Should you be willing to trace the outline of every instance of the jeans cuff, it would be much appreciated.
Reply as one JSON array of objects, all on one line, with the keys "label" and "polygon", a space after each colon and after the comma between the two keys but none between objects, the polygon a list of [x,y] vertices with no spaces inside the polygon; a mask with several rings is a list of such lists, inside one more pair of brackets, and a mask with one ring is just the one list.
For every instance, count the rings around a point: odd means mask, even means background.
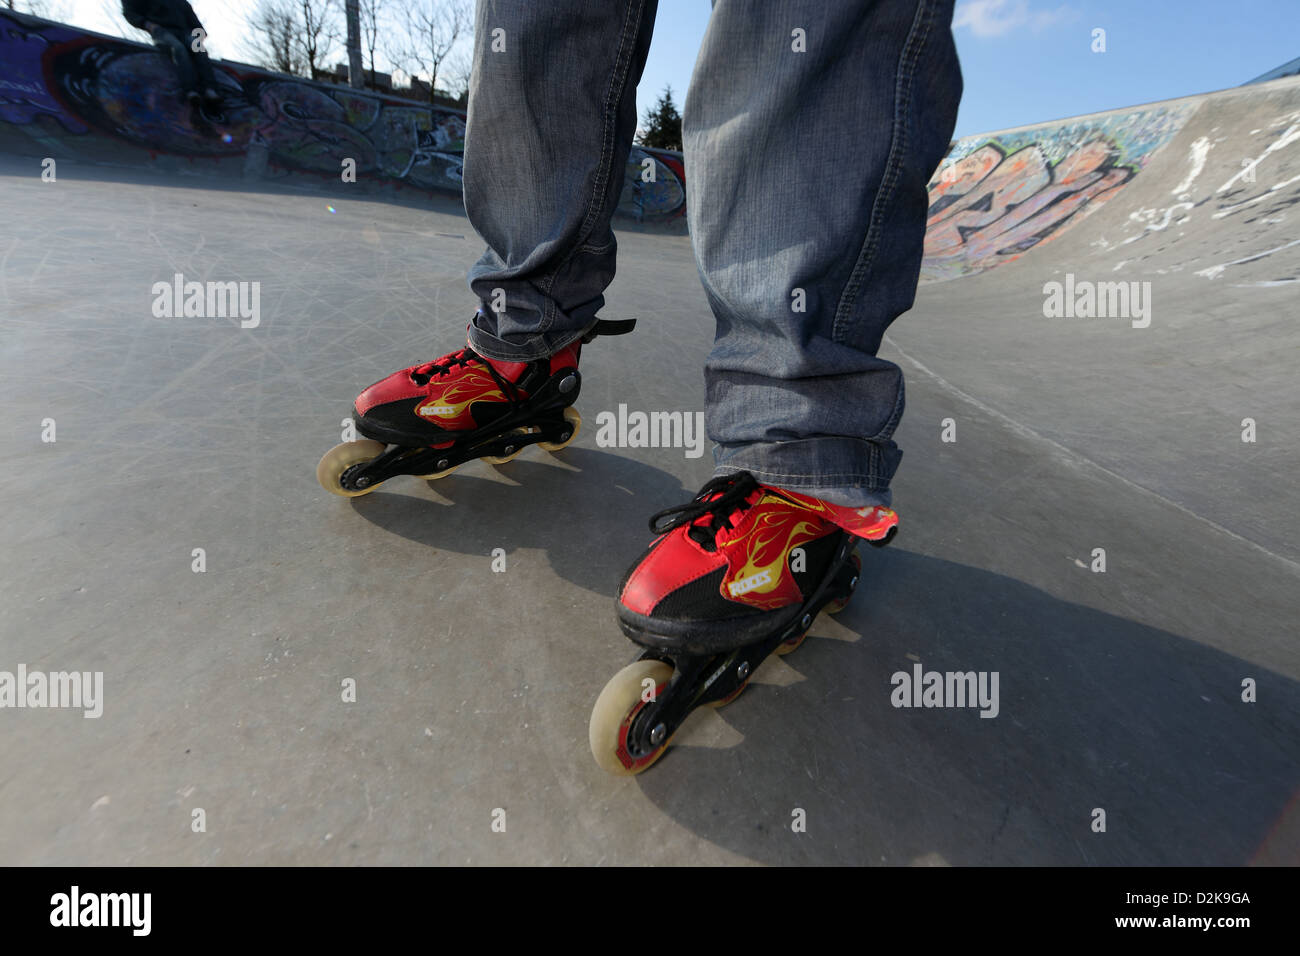
[{"label": "jeans cuff", "polygon": [[893,441],[871,441],[842,437],[825,437],[784,442],[763,442],[715,446],[715,477],[747,470],[761,483],[795,491],[845,507],[890,506],[892,499],[890,484],[903,453]]},{"label": "jeans cuff", "polygon": [[581,338],[595,325],[594,320],[588,328],[575,331],[559,331],[530,335],[523,343],[507,341],[481,328],[480,323],[483,313],[476,313],[468,328],[468,342],[475,352],[487,358],[499,361],[528,362],[550,357]]}]

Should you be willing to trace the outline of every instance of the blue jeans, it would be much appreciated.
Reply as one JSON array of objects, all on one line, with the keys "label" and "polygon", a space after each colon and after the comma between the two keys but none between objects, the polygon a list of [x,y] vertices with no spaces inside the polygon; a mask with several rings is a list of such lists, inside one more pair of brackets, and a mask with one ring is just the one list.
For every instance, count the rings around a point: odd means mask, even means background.
[{"label": "blue jeans", "polygon": [[[954,0],[716,0],[682,114],[688,219],[697,265],[718,329],[706,366],[706,427],[715,447],[716,474],[750,470],[760,481],[849,506],[890,503],[889,485],[902,455],[892,438],[905,406],[901,369],[876,355],[886,327],[913,303],[922,254],[930,176],[948,148],[963,84],[950,28]],[[616,242],[610,226],[637,120],[634,94],[650,42],[657,0],[480,0],[465,144],[464,193],[467,215],[488,247],[468,277],[482,305],[469,330],[472,347],[491,358],[523,361],[550,355],[590,329],[615,269]]]}]

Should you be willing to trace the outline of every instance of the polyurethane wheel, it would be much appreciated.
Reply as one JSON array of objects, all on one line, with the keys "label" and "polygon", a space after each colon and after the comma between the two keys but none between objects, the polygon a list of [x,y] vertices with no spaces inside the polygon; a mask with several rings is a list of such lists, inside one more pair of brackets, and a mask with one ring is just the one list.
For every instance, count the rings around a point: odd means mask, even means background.
[{"label": "polyurethane wheel", "polygon": [[325,490],[337,495],[347,497],[357,497],[370,493],[378,484],[364,489],[352,490],[343,488],[340,483],[341,476],[350,467],[372,460],[385,451],[387,447],[384,443],[368,439],[342,443],[325,453],[318,464],[316,474],[318,481]]},{"label": "polyurethane wheel", "polygon": [[673,674],[672,666],[662,661],[639,660],[625,667],[615,674],[602,690],[593,708],[589,724],[589,741],[592,753],[598,765],[609,773],[626,776],[639,773],[650,767],[666,750],[672,739],[666,740],[653,751],[637,760],[633,759],[626,749],[627,734],[636,716],[647,703],[642,697],[647,679],[653,681],[656,695],[663,691]]},{"label": "polyurethane wheel", "polygon": [[564,448],[575,440],[580,430],[582,418],[579,412],[573,406],[569,406],[564,409],[563,414],[564,420],[572,426],[572,430],[568,438],[561,442],[539,442],[539,447],[549,452],[554,452]]},{"label": "polyurethane wheel", "polygon": [[[511,461],[521,453],[525,446],[521,445],[513,452],[504,456],[484,456],[481,460],[492,465],[500,465]],[[512,436],[525,436],[529,434],[529,430],[525,428],[519,428],[508,434]]]},{"label": "polyurethane wheel", "polygon": [[775,653],[779,656],[784,656],[798,649],[804,642],[807,638],[811,628],[803,630],[803,632],[777,646]]},{"label": "polyurethane wheel", "polygon": [[706,706],[716,709],[720,708],[729,704],[738,698],[745,690],[749,684],[749,678],[746,678],[734,691],[725,697],[715,701],[709,702]]},{"label": "polyurethane wheel", "polygon": [[848,603],[852,596],[853,591],[856,589],[857,580],[860,576],[861,568],[861,557],[856,553],[851,556],[850,561],[854,568],[854,578],[848,594],[843,597],[827,603],[824,608],[825,612],[832,615],[837,613],[842,610]]}]

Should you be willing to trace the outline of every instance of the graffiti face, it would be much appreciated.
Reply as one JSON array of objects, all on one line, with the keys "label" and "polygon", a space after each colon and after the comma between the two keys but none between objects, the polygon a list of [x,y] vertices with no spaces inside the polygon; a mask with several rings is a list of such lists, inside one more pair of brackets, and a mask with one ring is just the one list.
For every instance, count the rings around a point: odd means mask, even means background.
[{"label": "graffiti face", "polygon": [[1098,209],[1139,172],[1153,152],[1170,139],[1186,120],[1188,111],[1159,108],[1088,122],[1054,124],[995,139],[975,138],[959,141],[931,184],[922,276],[931,279],[944,279],[979,272],[1016,259],[1032,247],[1062,234],[1075,220]]},{"label": "graffiti face", "polygon": [[[146,163],[162,153],[241,168],[251,146],[265,152],[267,176],[312,174],[337,179],[344,159],[351,159],[367,181],[460,193],[466,116],[461,112],[333,85],[309,82],[225,63],[213,64],[222,97],[221,108],[197,113],[183,99],[172,65],[162,53],[146,45],[116,40],[0,11],[0,134],[45,156],[57,145],[60,152],[88,159]],[[685,199],[684,174],[676,154],[637,149],[629,161],[628,179],[619,210],[643,218],[669,218],[683,214]],[[641,160],[654,159],[654,181],[641,182]]]},{"label": "graffiti face", "polygon": [[[57,79],[52,89],[62,103],[83,123],[154,151],[190,156],[230,156],[241,152],[255,120],[251,107],[230,108],[224,123],[233,140],[228,143],[195,123],[169,62],[151,50],[147,52],[126,44],[73,43],[51,49],[44,59],[47,73]],[[223,93],[229,98],[239,96],[239,86],[218,72]]]}]

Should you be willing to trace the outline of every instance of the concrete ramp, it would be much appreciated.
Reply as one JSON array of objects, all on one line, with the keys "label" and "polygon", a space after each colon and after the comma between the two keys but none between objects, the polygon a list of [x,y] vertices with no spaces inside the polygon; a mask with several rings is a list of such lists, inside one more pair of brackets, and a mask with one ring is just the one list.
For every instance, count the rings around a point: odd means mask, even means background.
[{"label": "concrete ramp", "polygon": [[[1285,214],[1300,198],[1300,150],[1291,148],[1300,138],[1300,79],[1293,78],[1269,84],[965,138],[955,145],[932,181],[924,279],[946,279],[975,274],[1014,261],[1087,223],[1082,239],[1116,271],[1161,256],[1157,267],[1173,273],[1204,260],[1222,259],[1193,272],[1214,280],[1230,269],[1263,259],[1286,249],[1298,233]],[[1295,256],[1284,256],[1281,268],[1269,264],[1265,272],[1295,272]],[[1242,242],[1257,250],[1235,257]],[[1056,256],[1075,256],[1074,250],[1062,250]],[[1298,280],[1292,274],[1271,281]]]},{"label": "concrete ramp", "polygon": [[[895,500],[903,525],[890,548],[865,550],[861,588],[839,616],[818,619],[798,653],[767,662],[737,702],[694,716],[656,767],[634,780],[606,777],[587,750],[587,718],[603,683],[635,655],[612,615],[620,575],[648,541],[647,516],[688,500],[713,471],[704,448],[610,445],[598,424],[621,411],[701,414],[713,324],[686,237],[624,227],[605,316],[640,318],[635,335],[598,340],[583,354],[582,433],[555,456],[533,448],[499,467],[477,462],[437,481],[394,479],[366,497],[344,501],[317,486],[315,462],[342,437],[354,395],[386,373],[457,347],[473,305],[464,278],[482,248],[455,202],[432,203],[456,173],[457,120],[428,109],[222,66],[249,106],[231,117],[231,142],[203,137],[171,109],[157,56],[149,49],[0,13],[0,61],[9,77],[0,110],[0,167],[0,525],[0,861],[11,864],[484,864],[1223,865],[1300,863],[1300,525],[1300,388],[1296,387],[1300,87],[1293,79],[963,140],[934,181],[925,283],[882,349],[908,374]],[[895,706],[894,680],[917,670],[999,677],[998,708]],[[168,307],[176,279],[256,294],[256,317]],[[18,676],[100,676],[94,701],[13,696]],[[351,153],[392,193],[303,192]],[[57,179],[42,180],[42,157],[59,157]]]},{"label": "concrete ramp", "polygon": [[1300,508],[1278,508],[1279,501],[1296,502],[1300,400],[1295,371],[1300,348],[1296,311],[1300,284],[1300,77],[975,137],[960,141],[934,177],[923,285],[916,310],[891,329],[890,340],[935,376],[970,391],[1019,424],[1293,562],[1300,560]]}]

